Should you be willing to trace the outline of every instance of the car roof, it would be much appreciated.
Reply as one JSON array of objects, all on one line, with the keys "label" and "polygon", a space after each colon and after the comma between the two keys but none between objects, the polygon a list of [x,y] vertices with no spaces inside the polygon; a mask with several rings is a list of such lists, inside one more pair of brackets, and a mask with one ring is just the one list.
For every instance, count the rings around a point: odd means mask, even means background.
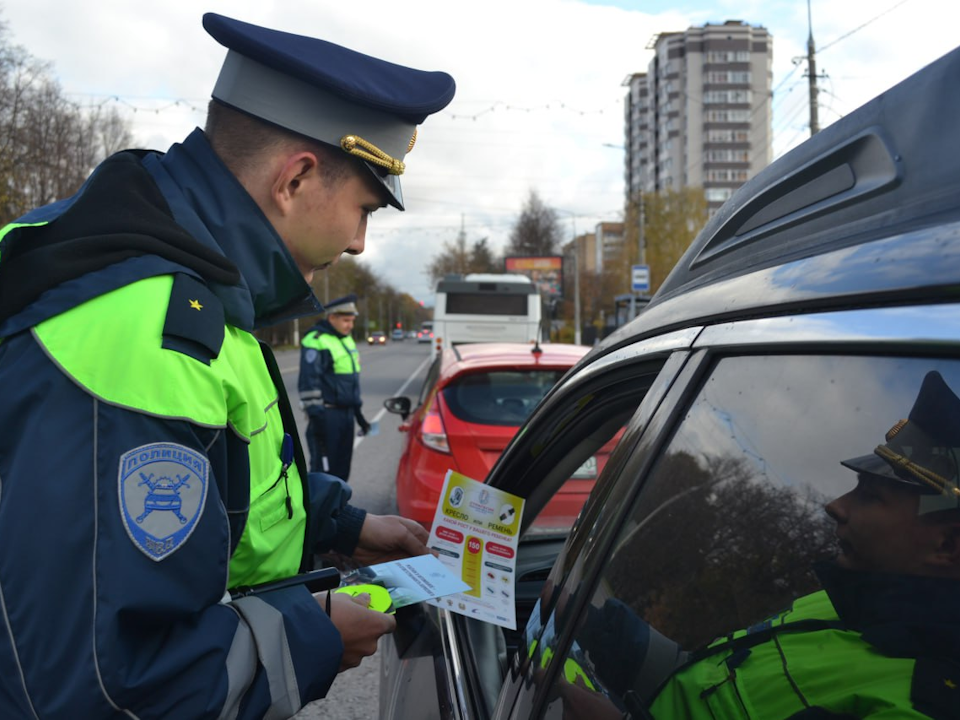
[{"label": "car roof", "polygon": [[502,343],[473,343],[457,345],[444,351],[441,374],[447,375],[491,369],[502,369],[526,366],[533,367],[571,367],[590,351],[589,346],[558,343],[544,343],[539,345],[541,353],[533,353],[534,343]]},{"label": "car roof", "polygon": [[828,127],[777,160],[739,188],[705,226],[651,300],[635,319],[603,340],[585,360],[584,364],[627,344],[675,329],[771,315],[897,303],[948,301],[960,279],[960,162],[960,131],[956,123],[960,107],[955,78],[960,77],[960,47]]}]

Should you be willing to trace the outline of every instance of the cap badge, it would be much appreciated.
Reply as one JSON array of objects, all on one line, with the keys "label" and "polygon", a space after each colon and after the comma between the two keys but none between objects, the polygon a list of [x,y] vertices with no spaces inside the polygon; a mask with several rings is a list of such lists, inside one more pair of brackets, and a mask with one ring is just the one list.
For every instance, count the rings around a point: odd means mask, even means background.
[{"label": "cap badge", "polygon": [[341,138],[340,143],[341,147],[345,152],[358,157],[365,161],[386,169],[390,175],[402,175],[405,169],[403,161],[396,159],[387,154],[371,143],[356,135],[346,135]]},{"label": "cap badge", "polygon": [[904,428],[909,421],[905,419],[901,419],[893,426],[889,429],[885,435],[885,439],[888,443]]}]

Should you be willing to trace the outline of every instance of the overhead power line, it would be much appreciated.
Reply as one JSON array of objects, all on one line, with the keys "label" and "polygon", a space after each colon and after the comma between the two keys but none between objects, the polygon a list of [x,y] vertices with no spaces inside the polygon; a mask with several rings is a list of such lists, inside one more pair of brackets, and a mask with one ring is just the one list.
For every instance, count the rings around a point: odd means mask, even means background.
[{"label": "overhead power line", "polygon": [[882,17],[888,14],[910,0],[901,0],[899,2],[850,31],[842,35],[831,42],[823,46],[818,51],[822,53],[829,48],[852,35]]}]

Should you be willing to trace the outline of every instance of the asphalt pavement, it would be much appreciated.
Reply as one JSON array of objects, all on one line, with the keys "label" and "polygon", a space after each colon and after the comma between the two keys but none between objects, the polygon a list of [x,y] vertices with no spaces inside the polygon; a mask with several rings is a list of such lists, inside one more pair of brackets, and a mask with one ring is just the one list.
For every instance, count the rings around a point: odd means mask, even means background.
[{"label": "asphalt pavement", "polygon": [[[350,481],[354,493],[351,503],[377,514],[395,514],[397,510],[394,480],[404,437],[398,430],[401,417],[384,411],[383,400],[396,395],[408,395],[415,405],[429,362],[432,345],[406,340],[398,342],[389,342],[383,347],[359,344],[361,368],[361,391],[364,403],[363,412],[368,421],[379,421],[378,435],[358,439],[355,444]],[[296,715],[297,720],[366,720],[379,717],[379,653],[364,660],[361,665],[338,676],[326,698],[309,704]],[[277,351],[277,359],[293,407],[298,408],[297,382],[299,365],[299,351]],[[306,427],[306,418],[297,410],[296,414],[302,441]]]}]

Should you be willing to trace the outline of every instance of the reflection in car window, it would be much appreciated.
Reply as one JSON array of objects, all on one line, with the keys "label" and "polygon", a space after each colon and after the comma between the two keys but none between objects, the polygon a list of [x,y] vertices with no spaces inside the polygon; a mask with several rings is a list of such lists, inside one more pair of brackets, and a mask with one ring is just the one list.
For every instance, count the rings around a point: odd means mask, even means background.
[{"label": "reflection in car window", "polygon": [[467,422],[503,426],[518,426],[524,422],[547,392],[554,386],[565,373],[565,370],[496,371],[466,375],[444,388],[443,394],[449,408],[456,417]]},{"label": "reflection in car window", "polygon": [[[956,619],[953,632],[908,632],[896,622],[924,624],[924,611],[902,618],[876,598],[911,599],[943,596],[942,579],[910,573],[902,534],[859,524],[860,535],[854,535],[850,503],[861,503],[860,518],[892,513],[893,495],[913,498],[908,521],[920,536],[937,522],[958,523],[955,494],[960,446],[960,367],[956,362],[898,358],[780,356],[727,358],[718,362],[687,411],[620,530],[557,677],[545,717],[596,718],[630,713],[635,717],[788,717],[811,705],[862,718],[870,707],[898,706],[899,717],[915,717],[909,702],[913,658],[925,653],[956,655]],[[913,431],[926,413],[931,435],[954,433],[945,440],[895,440],[905,418]],[[916,473],[912,487],[880,457],[882,448]],[[878,614],[889,622],[874,633],[862,627]],[[867,529],[877,535],[876,554],[868,550]],[[945,491],[934,494],[930,487],[945,478]],[[922,508],[943,501],[952,510]],[[946,585],[955,605],[957,583]],[[860,636],[887,650],[885,656]],[[915,638],[942,646],[929,648]]]},{"label": "reflection in car window", "polygon": [[440,373],[441,357],[438,355],[432,363],[427,372],[423,385],[422,385],[418,401],[418,406],[423,405],[432,389],[436,383]]}]

